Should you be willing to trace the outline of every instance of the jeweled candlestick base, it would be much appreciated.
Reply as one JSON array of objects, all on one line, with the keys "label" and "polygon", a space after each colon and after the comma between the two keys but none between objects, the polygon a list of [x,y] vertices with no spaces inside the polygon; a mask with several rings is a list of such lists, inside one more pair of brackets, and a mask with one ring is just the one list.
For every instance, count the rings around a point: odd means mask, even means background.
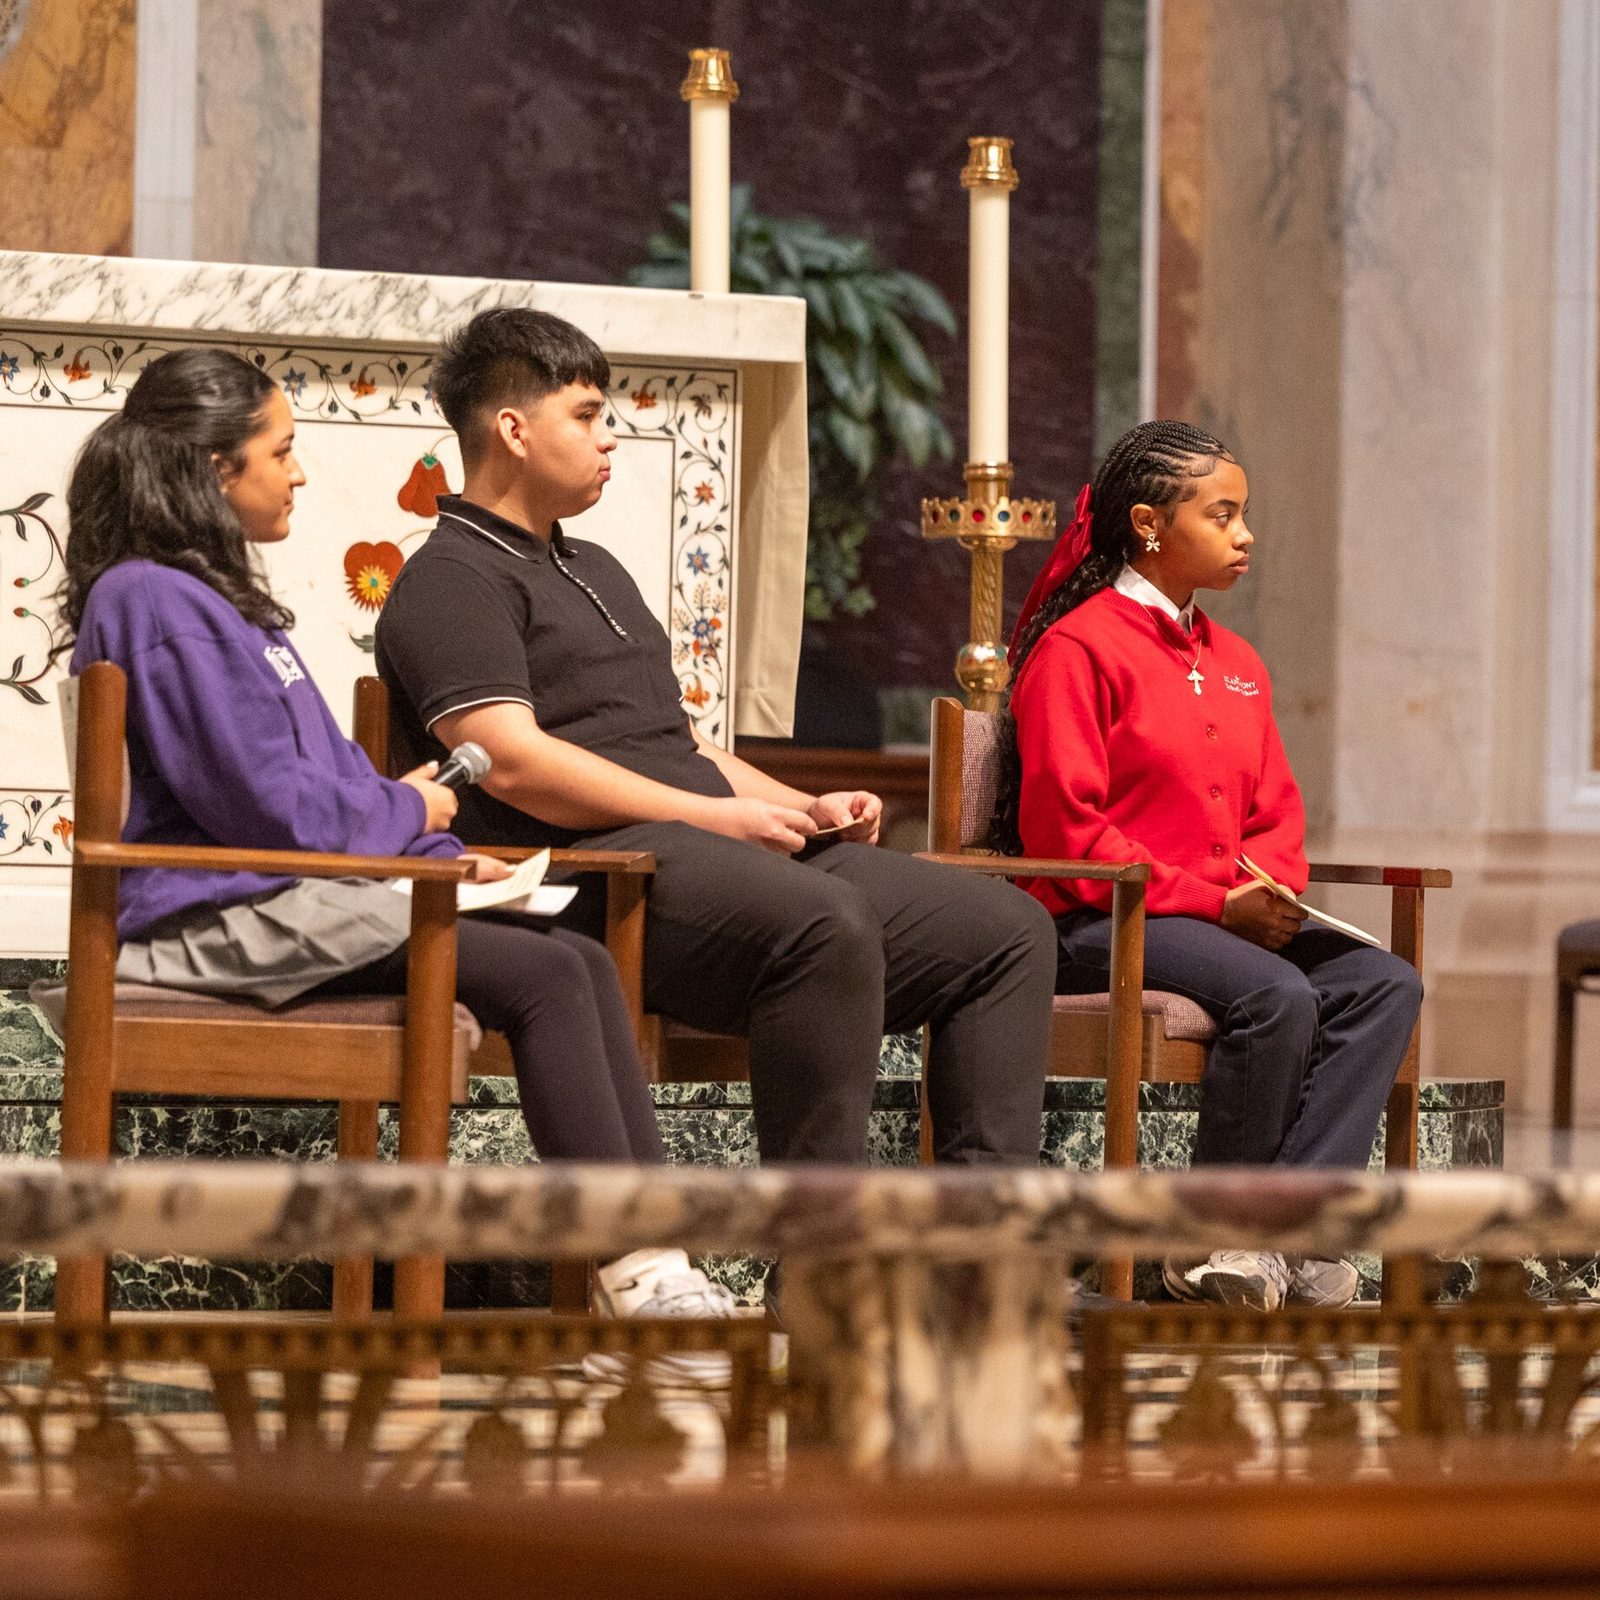
[{"label": "jeweled candlestick base", "polygon": [[957,499],[923,499],[921,513],[921,533],[924,538],[956,538],[971,557],[969,639],[956,656],[956,676],[973,711],[996,711],[1010,675],[1006,648],[1001,641],[1004,554],[1022,540],[1054,539],[1057,530],[1055,501],[1011,498],[1012,465],[1008,462],[990,463],[968,462],[964,469],[968,495]]}]

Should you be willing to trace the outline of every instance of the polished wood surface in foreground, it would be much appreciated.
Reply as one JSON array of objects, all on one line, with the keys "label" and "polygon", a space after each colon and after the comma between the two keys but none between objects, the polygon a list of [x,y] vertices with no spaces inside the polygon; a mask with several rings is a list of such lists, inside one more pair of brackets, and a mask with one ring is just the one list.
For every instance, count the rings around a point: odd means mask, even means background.
[{"label": "polished wood surface in foreground", "polygon": [[569,1498],[513,1507],[489,1494],[452,1502],[360,1496],[316,1475],[231,1487],[164,1489],[124,1512],[74,1511],[46,1524],[26,1513],[0,1519],[7,1556],[0,1595],[125,1597],[129,1600],[243,1600],[393,1597],[449,1594],[466,1600],[647,1594],[660,1597],[913,1596],[1369,1596],[1578,1596],[1600,1583],[1600,1479],[1546,1480],[1511,1463],[1492,1474],[1463,1466],[1457,1479],[1419,1484],[1257,1484],[990,1489],[952,1483],[844,1485],[799,1470],[787,1491]]}]

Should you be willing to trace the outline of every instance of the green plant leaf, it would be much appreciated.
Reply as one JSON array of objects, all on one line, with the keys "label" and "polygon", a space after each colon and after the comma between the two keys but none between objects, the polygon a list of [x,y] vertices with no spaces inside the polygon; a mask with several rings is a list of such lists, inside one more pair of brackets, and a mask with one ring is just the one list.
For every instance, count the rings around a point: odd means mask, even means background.
[{"label": "green plant leaf", "polygon": [[886,307],[878,312],[878,330],[895,360],[917,391],[926,396],[936,396],[942,392],[943,385],[938,373],[919,341],[899,316]]},{"label": "green plant leaf", "polygon": [[830,298],[824,285],[813,280],[802,280],[798,286],[807,303],[809,313],[824,330],[830,332],[836,330],[838,325]]},{"label": "green plant leaf", "polygon": [[849,401],[854,385],[848,362],[832,341],[818,340],[813,343],[810,353],[829,394],[842,403]]},{"label": "green plant leaf", "polygon": [[938,420],[931,410],[917,398],[905,391],[899,374],[892,369],[885,372],[881,390],[884,413],[893,437],[905,449],[913,464],[918,467],[926,466],[937,449]]},{"label": "green plant leaf", "polygon": [[671,289],[687,289],[689,279],[687,263],[675,263],[662,261],[644,264],[631,269],[628,276],[632,286]]},{"label": "green plant leaf", "polygon": [[846,459],[855,469],[858,479],[865,479],[870,473],[878,458],[877,438],[874,429],[837,407],[830,407],[827,414],[827,431]]},{"label": "green plant leaf", "polygon": [[955,314],[939,290],[926,280],[910,272],[896,271],[886,276],[912,315],[932,323],[946,333],[953,336],[957,330]]},{"label": "green plant leaf", "polygon": [[840,277],[829,286],[841,323],[861,341],[870,343],[874,334],[872,315],[866,303],[850,279]]}]

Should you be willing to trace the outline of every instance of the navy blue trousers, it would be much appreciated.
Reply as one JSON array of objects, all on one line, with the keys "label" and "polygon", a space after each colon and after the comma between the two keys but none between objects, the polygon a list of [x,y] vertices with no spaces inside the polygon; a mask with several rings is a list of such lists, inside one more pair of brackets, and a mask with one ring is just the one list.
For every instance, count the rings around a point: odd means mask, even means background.
[{"label": "navy blue trousers", "polygon": [[[1196,1164],[1279,1164],[1307,1167],[1366,1167],[1382,1110],[1414,1029],[1422,997],[1421,977],[1406,961],[1310,923],[1280,953],[1269,952],[1212,923],[1179,915],[1147,919],[1144,987],[1186,995],[1215,1018],[1219,1030],[1203,1072]],[[1082,910],[1057,919],[1060,950],[1058,993],[1103,990],[1109,967],[1110,917]]]}]

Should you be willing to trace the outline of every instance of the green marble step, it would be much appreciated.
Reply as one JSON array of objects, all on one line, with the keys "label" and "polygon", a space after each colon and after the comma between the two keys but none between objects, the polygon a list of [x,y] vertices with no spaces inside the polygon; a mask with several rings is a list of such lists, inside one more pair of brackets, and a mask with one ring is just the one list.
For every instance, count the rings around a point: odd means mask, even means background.
[{"label": "green marble step", "polygon": [[[121,1155],[169,1158],[332,1159],[336,1141],[336,1112],[332,1106],[129,1097],[117,1109],[113,1138]],[[27,983],[60,973],[62,964],[0,960],[0,1156],[51,1159],[59,1153],[60,1046],[43,1017],[27,999]],[[327,1303],[329,1271],[319,1262],[243,1267],[168,1259],[149,1263],[118,1262],[115,1304],[136,1309],[307,1309]],[[656,1085],[657,1115],[670,1161],[716,1165],[754,1164],[756,1157],[748,1083],[707,1083]],[[1439,1080],[1423,1084],[1420,1124],[1421,1164],[1429,1169],[1501,1164],[1505,1098],[1499,1081]],[[886,1037],[868,1135],[871,1160],[885,1165],[914,1165],[918,1159],[919,1048],[914,1036]],[[471,1083],[470,1104],[452,1114],[451,1157],[461,1162],[518,1163],[537,1160],[518,1109],[514,1079],[481,1077]],[[1099,1166],[1103,1155],[1104,1085],[1098,1080],[1050,1080],[1042,1120],[1041,1159],[1048,1164],[1087,1169]],[[1168,1168],[1188,1166],[1198,1113],[1199,1085],[1142,1085],[1139,1138],[1141,1164]],[[455,1307],[547,1304],[549,1276],[543,1264],[508,1263],[451,1268],[448,1296]],[[0,1311],[41,1308],[49,1304],[54,1264],[41,1259],[0,1265]],[[741,1260],[707,1263],[743,1298],[758,1298],[763,1264]],[[380,1133],[381,1150],[394,1154],[395,1121],[385,1112]],[[1381,1132],[1373,1163],[1381,1166]]]}]

